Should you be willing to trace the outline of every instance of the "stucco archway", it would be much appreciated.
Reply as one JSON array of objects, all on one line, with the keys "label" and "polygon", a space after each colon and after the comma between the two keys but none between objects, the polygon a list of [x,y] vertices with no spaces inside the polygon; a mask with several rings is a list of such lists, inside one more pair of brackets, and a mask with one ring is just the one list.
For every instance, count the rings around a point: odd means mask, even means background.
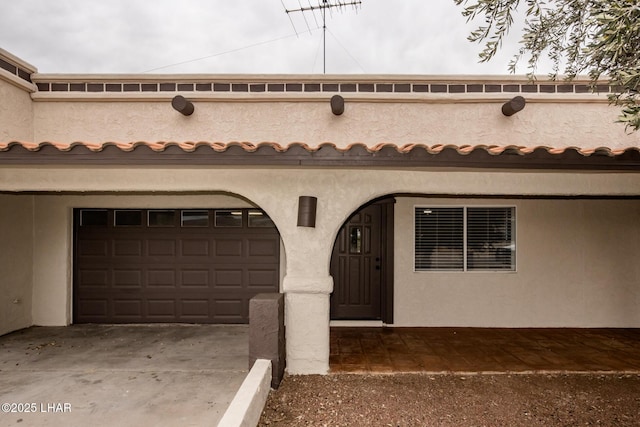
[{"label": "stucco archway", "polygon": [[[33,286],[32,303],[33,323],[37,325],[67,325],[72,322],[73,314],[73,262],[74,246],[73,231],[74,227],[73,216],[74,209],[141,209],[145,210],[194,208],[201,209],[239,209],[246,214],[251,210],[260,207],[246,198],[238,195],[226,192],[168,193],[152,193],[142,192],[134,194],[115,192],[54,194],[46,193],[24,196],[33,199],[31,204],[33,223],[29,226],[38,231],[33,236]],[[278,288],[282,290],[282,282],[286,269],[286,260],[284,244],[280,238],[279,249],[280,256],[279,267]],[[244,305],[242,310],[249,310]]]}]

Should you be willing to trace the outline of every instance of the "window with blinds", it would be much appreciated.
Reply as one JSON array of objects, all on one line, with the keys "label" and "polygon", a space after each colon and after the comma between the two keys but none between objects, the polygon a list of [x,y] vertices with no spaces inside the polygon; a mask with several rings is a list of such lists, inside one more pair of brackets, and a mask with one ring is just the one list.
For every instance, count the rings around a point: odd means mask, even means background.
[{"label": "window with blinds", "polygon": [[463,208],[441,207],[443,208],[416,208],[415,215],[415,270],[463,270],[464,263],[463,248],[464,248],[463,229],[464,219]]},{"label": "window with blinds", "polygon": [[515,207],[468,207],[466,214],[466,248],[467,270],[498,270],[515,271],[515,246],[514,233]]},{"label": "window with blinds", "polygon": [[415,207],[415,271],[515,271],[515,207]]}]

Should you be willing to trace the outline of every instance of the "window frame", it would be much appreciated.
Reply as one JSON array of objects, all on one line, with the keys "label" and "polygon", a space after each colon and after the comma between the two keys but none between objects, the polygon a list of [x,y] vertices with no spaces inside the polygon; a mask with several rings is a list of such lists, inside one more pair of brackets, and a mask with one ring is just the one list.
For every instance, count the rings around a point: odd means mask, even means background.
[{"label": "window frame", "polygon": [[[151,228],[176,228],[176,224],[178,219],[182,222],[182,217],[181,212],[177,209],[158,209],[153,208],[145,210],[147,214],[146,216],[147,218],[146,227]],[[173,222],[169,224],[152,224],[151,221],[152,214],[161,212],[173,212]]]},{"label": "window frame", "polygon": [[[213,218],[213,227],[216,228],[232,229],[243,228],[245,225],[245,213],[246,209],[241,208],[239,209],[214,209],[212,214]],[[227,218],[217,216],[221,213],[226,213],[230,214],[230,218],[237,218],[239,213],[239,224],[235,225],[226,225],[218,221],[219,219],[222,220]]]},{"label": "window frame", "polygon": [[[105,228],[109,227],[109,209],[101,208],[80,208],[78,215],[78,227],[101,227]],[[103,212],[107,215],[103,224],[86,224],[84,214],[86,212]]]},{"label": "window frame", "polygon": [[[144,213],[145,209],[127,208],[118,208],[113,210],[113,228],[146,228],[145,215]],[[118,215],[120,212],[127,213],[133,213],[138,212],[140,217],[139,223],[133,224],[118,224]]]},{"label": "window frame", "polygon": [[[179,227],[182,229],[196,229],[209,228],[212,226],[211,221],[212,223],[211,216],[211,209],[207,208],[190,208],[188,209],[180,209],[179,218],[178,217],[179,223]],[[198,212],[206,212],[206,221],[207,221],[206,225],[191,225],[185,224],[185,214],[195,213]]]},{"label": "window frame", "polygon": [[[509,274],[518,272],[518,244],[517,242],[518,210],[516,205],[501,204],[495,204],[461,205],[457,204],[453,205],[439,204],[428,205],[426,204],[413,205],[412,213],[413,219],[413,244],[412,248],[413,254],[413,273],[426,273],[430,274],[437,273],[496,273]],[[416,222],[416,209],[437,209],[439,208],[462,209],[463,213],[463,240],[462,244],[463,252],[463,256],[462,269],[418,269],[416,265],[416,245],[417,241]],[[468,208],[505,208],[514,210],[512,218],[513,224],[511,231],[514,248],[513,255],[513,267],[510,269],[468,269]]]}]

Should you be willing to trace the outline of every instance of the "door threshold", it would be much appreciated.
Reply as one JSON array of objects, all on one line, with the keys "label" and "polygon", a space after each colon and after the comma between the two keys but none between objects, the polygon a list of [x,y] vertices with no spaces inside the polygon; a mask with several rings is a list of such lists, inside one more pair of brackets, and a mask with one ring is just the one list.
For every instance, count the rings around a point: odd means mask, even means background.
[{"label": "door threshold", "polygon": [[386,325],[380,320],[330,320],[330,327],[381,327]]}]

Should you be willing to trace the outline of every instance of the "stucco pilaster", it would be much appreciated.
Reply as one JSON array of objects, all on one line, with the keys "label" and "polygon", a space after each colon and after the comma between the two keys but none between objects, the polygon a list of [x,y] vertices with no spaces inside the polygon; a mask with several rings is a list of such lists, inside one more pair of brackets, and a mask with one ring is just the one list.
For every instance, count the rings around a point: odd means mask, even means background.
[{"label": "stucco pilaster", "polygon": [[289,290],[285,295],[285,314],[287,349],[287,371],[291,374],[326,374],[329,369],[330,342],[329,337],[329,308],[330,296],[326,289],[332,288],[333,279],[328,276],[323,279],[325,291],[321,290],[318,278],[296,278],[296,282],[301,284],[295,291],[291,291],[293,279],[285,277],[285,283],[289,284]]}]

